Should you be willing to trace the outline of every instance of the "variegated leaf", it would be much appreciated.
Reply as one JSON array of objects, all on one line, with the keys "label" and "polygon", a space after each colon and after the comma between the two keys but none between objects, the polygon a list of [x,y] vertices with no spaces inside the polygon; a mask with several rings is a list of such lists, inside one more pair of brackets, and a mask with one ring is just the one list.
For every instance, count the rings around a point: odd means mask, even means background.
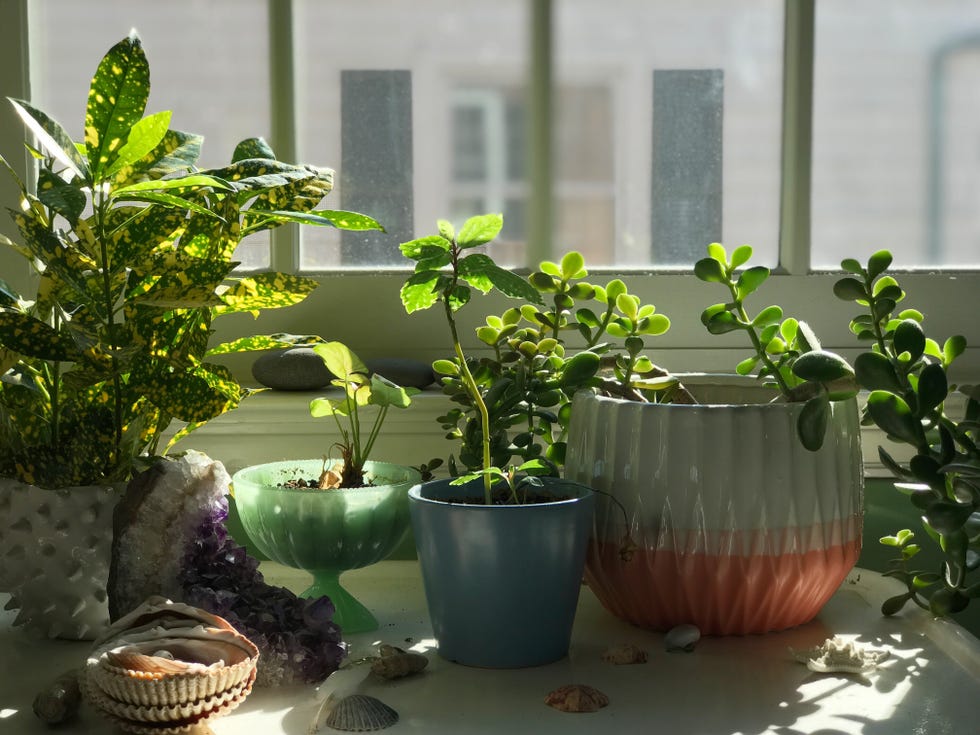
[{"label": "variegated leaf", "polygon": [[85,143],[94,181],[102,180],[102,174],[125,144],[132,128],[143,116],[150,89],[149,68],[139,37],[134,33],[113,46],[101,61],[91,83],[86,110],[85,129]]},{"label": "variegated leaf", "polygon": [[295,346],[295,343],[277,338],[271,335],[255,335],[217,344],[206,351],[206,356],[212,356],[226,354],[287,348]]},{"label": "variegated leaf", "polygon": [[203,136],[172,130],[168,130],[160,144],[141,159],[118,170],[113,178],[113,190],[142,181],[153,179],[160,179],[179,173],[189,172],[197,163],[203,142]]},{"label": "variegated leaf", "polygon": [[119,150],[115,159],[107,169],[102,173],[103,178],[111,178],[125,167],[129,167],[141,160],[151,152],[155,150],[162,141],[169,127],[171,116],[171,111],[164,111],[144,118],[135,123],[129,132],[126,141]]},{"label": "variegated leaf", "polygon": [[174,246],[184,229],[186,222],[185,214],[181,211],[167,207],[117,207],[111,210],[110,220],[111,228],[108,240],[112,270],[133,266],[160,249]]},{"label": "variegated leaf", "polygon": [[253,137],[241,141],[236,147],[233,153],[232,162],[236,163],[242,160],[252,158],[277,159],[272,149],[264,139],[260,137]]},{"label": "variegated leaf", "polygon": [[242,394],[240,387],[226,367],[212,364],[203,364],[194,371],[180,374],[162,372],[152,377],[154,381],[144,387],[148,398],[164,412],[178,419],[189,422],[200,422],[209,420],[238,405]]},{"label": "variegated leaf", "polygon": [[236,312],[255,312],[262,309],[289,306],[302,301],[318,286],[317,281],[311,278],[273,272],[257,274],[241,278],[226,291],[222,293],[223,305],[216,308],[214,314],[219,315]]},{"label": "variegated leaf", "polygon": [[37,191],[38,198],[48,207],[63,217],[70,223],[75,223],[81,216],[88,201],[86,194],[77,187],[69,183],[46,168],[41,168],[38,174]]},{"label": "variegated leaf", "polygon": [[45,113],[33,107],[25,101],[10,99],[13,106],[25,124],[37,138],[46,151],[63,165],[69,168],[80,178],[86,181],[90,180],[89,168],[83,156],[78,150],[75,143],[61,125],[51,118]]},{"label": "variegated leaf", "polygon": [[45,360],[66,361],[79,359],[80,354],[73,341],[67,333],[57,331],[49,325],[28,315],[19,312],[3,311],[0,315],[0,345],[20,354]]}]

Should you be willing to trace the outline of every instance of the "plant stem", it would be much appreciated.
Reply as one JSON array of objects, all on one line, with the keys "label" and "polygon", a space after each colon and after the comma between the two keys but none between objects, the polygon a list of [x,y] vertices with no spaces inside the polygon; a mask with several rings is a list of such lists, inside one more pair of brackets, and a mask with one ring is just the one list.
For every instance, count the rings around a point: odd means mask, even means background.
[{"label": "plant stem", "polygon": [[791,390],[777,366],[773,363],[761,342],[738,294],[736,286],[731,280],[731,275],[729,274],[727,284],[733,298],[733,302],[737,310],[739,319],[746,325],[746,329],[757,355],[773,376],[776,381],[783,396],[789,397]]},{"label": "plant stem", "polygon": [[114,300],[112,290],[112,280],[107,243],[106,218],[108,210],[108,201],[103,187],[96,181],[93,185],[93,191],[98,192],[95,212],[101,259],[101,269],[107,336],[110,352],[109,358],[112,365],[114,441],[114,460],[118,466],[122,459],[122,431],[123,423],[122,400],[122,386],[118,366],[118,359],[116,354]]}]

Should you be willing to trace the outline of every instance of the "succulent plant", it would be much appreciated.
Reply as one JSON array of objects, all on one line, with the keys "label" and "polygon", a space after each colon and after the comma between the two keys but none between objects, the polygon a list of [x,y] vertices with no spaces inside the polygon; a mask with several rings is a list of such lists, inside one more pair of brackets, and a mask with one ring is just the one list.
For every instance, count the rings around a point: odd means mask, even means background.
[{"label": "succulent plant", "polygon": [[[855,302],[864,309],[849,322],[852,333],[871,347],[854,359],[856,380],[868,393],[865,412],[865,423],[874,423],[893,441],[909,445],[914,452],[907,462],[897,461],[885,447],[879,447],[879,458],[902,483],[898,486],[908,494],[913,505],[922,515],[923,528],[942,550],[942,569],[930,571],[912,570],[911,561],[920,550],[909,528],[882,539],[882,543],[897,548],[900,554],[889,574],[905,583],[908,591],[884,601],[882,611],[892,615],[910,601],[939,615],[961,611],[980,593],[980,582],[975,575],[980,563],[980,386],[956,386],[949,380],[949,367],[966,349],[966,339],[960,335],[951,336],[941,345],[924,332],[924,315],[913,308],[899,308],[907,295],[895,278],[887,273],[893,255],[884,249],[873,254],[865,265],[850,258],[840,264],[849,275],[835,282],[834,293],[843,300]],[[956,390],[965,396],[965,410],[959,421],[950,415],[946,402]]]},{"label": "succulent plant", "polygon": [[760,265],[743,268],[750,261],[753,251],[748,244],[735,249],[730,256],[720,243],[708,245],[708,256],[698,261],[694,268],[695,275],[702,281],[720,283],[728,289],[730,300],[709,306],[702,312],[701,321],[712,335],[742,331],[749,339],[755,353],[738,363],[735,371],[741,375],[755,374],[759,379],[778,388],[782,401],[805,401],[797,426],[798,435],[804,447],[814,452],[822,446],[829,419],[831,402],[852,399],[858,391],[852,366],[840,355],[823,349],[812,329],[803,321],[786,316],[779,305],[767,306],[751,317],[744,302],[770,277],[770,269]]}]

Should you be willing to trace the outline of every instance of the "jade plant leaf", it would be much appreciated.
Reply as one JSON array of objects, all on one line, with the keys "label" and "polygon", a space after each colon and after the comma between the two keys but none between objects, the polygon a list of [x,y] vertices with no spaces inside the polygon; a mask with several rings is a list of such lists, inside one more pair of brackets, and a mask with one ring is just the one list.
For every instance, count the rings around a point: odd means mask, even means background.
[{"label": "jade plant leaf", "polygon": [[793,372],[802,379],[823,382],[830,382],[854,375],[854,371],[845,359],[834,353],[828,351],[819,350],[804,353],[797,358],[793,365]]},{"label": "jade plant leaf", "polygon": [[811,451],[817,451],[822,445],[829,420],[830,412],[830,404],[826,395],[819,395],[806,402],[803,407],[797,425],[797,430],[799,438],[804,447]]},{"label": "jade plant leaf", "polygon": [[882,390],[874,390],[869,395],[867,401],[867,408],[874,422],[887,433],[916,447],[921,447],[925,442],[925,435],[920,422],[914,415],[908,405],[901,397]]},{"label": "jade plant leaf", "polygon": [[864,388],[870,390],[882,390],[897,393],[902,392],[902,386],[894,367],[888,357],[877,352],[865,352],[858,355],[854,362],[855,375],[860,385]]}]

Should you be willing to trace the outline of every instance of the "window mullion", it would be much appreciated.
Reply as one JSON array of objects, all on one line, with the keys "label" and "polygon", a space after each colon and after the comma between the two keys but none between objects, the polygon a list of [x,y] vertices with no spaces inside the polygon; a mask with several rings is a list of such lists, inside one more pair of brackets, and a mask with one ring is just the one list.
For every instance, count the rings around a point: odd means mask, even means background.
[{"label": "window mullion", "polygon": [[551,0],[531,0],[530,75],[528,82],[528,148],[530,193],[529,191],[527,245],[525,253],[526,265],[533,268],[542,260],[552,257],[553,215],[553,168],[552,164],[553,98],[553,61],[552,52],[553,18]]},{"label": "window mullion", "polygon": [[[294,52],[293,31],[293,0],[267,0],[269,21],[271,130],[271,145],[280,161],[298,162],[297,138]],[[270,233],[271,241],[270,263],[273,270],[285,272],[295,272],[299,270],[299,229],[293,224],[272,229]]]},{"label": "window mullion", "polygon": [[785,0],[784,36],[782,147],[779,264],[782,270],[791,274],[804,274],[810,271],[810,216],[812,127],[815,3],[811,0]]}]

